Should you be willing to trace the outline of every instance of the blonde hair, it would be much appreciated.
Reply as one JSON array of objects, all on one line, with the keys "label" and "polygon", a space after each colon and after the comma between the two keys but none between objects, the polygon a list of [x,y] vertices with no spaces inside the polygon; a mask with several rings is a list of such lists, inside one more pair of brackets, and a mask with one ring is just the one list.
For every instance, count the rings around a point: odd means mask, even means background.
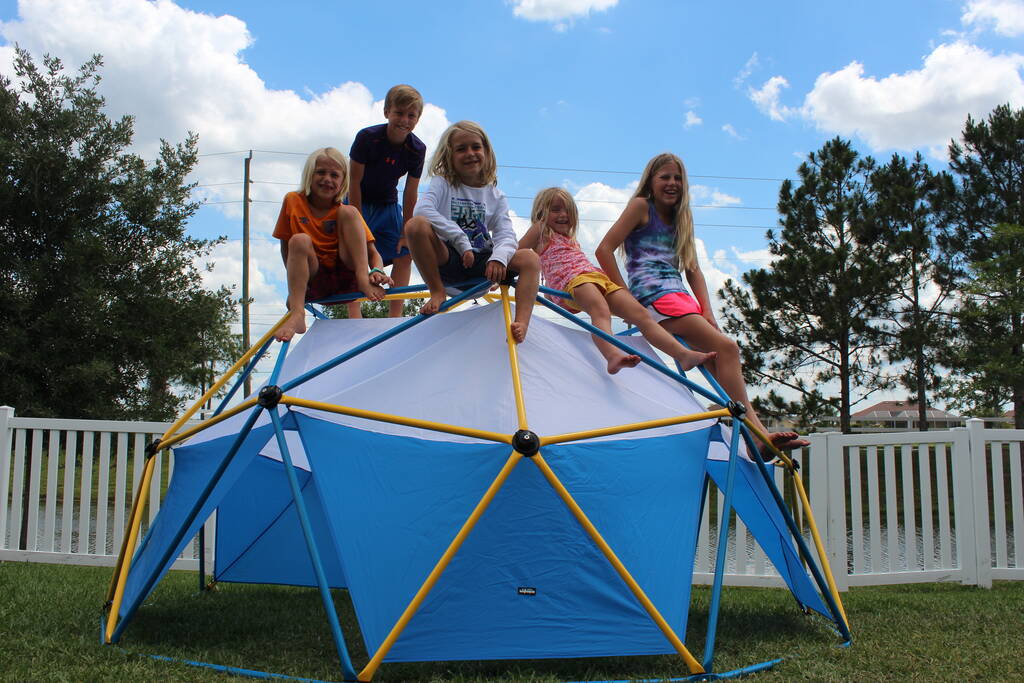
[{"label": "blonde hair", "polygon": [[317,161],[321,158],[326,158],[339,164],[342,170],[342,177],[340,191],[335,199],[335,203],[341,203],[342,199],[347,195],[349,179],[348,161],[344,154],[332,146],[315,150],[307,158],[302,172],[299,191],[308,198],[312,190],[312,180]]},{"label": "blonde hair", "polygon": [[390,88],[386,95],[384,103],[384,110],[387,111],[394,107],[403,108],[410,108],[414,107],[422,114],[424,103],[421,95],[414,87],[404,84],[399,84]]},{"label": "blonde hair", "polygon": [[676,254],[681,268],[687,271],[696,265],[695,237],[686,168],[680,158],[674,154],[665,152],[656,156],[647,163],[633,197],[639,197],[649,200],[653,199],[651,184],[653,177],[659,169],[669,163],[677,164],[682,174],[682,185],[679,202],[674,208],[673,222],[676,236],[675,241]]},{"label": "blonde hair", "polygon": [[460,186],[462,182],[455,172],[452,163],[452,138],[456,132],[463,132],[479,136],[484,147],[485,155],[481,171],[483,185],[497,184],[497,167],[496,158],[491,143],[485,132],[480,125],[472,121],[462,120],[453,124],[442,133],[430,163],[429,171],[431,175],[441,176],[454,187]]},{"label": "blonde hair", "polygon": [[540,240],[538,246],[543,246],[550,238],[551,230],[546,223],[551,205],[555,199],[561,199],[565,205],[569,220],[569,232],[568,236],[572,243],[578,245],[576,237],[579,220],[577,207],[571,195],[564,189],[560,187],[549,187],[539,192],[534,199],[531,211],[531,222],[538,223],[542,225]]}]

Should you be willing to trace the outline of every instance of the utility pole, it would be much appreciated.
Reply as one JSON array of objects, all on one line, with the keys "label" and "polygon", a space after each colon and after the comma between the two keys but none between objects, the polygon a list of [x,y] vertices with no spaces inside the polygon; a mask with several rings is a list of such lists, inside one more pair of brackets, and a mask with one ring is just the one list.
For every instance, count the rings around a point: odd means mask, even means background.
[{"label": "utility pole", "polygon": [[[249,311],[250,298],[249,291],[249,260],[250,200],[250,165],[252,157],[252,149],[244,160],[243,219],[242,258],[242,325],[243,347],[246,351],[251,347]],[[252,390],[251,375],[246,377],[244,384],[244,395],[249,396]]]}]

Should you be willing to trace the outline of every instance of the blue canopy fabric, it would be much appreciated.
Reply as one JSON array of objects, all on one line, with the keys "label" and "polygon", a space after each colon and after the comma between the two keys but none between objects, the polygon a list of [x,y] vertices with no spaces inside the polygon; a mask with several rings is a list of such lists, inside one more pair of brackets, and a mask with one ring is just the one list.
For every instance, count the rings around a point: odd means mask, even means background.
[{"label": "blue canopy fabric", "polygon": [[[671,653],[672,647],[532,462],[521,461],[391,651],[386,661],[567,657]],[[380,645],[512,452],[507,445],[455,444],[440,450],[431,442],[360,431],[300,416],[299,427],[310,446],[310,462],[321,497],[334,501],[328,516],[346,564],[349,587],[367,646],[372,651]],[[685,632],[690,582],[695,547],[707,430],[661,438],[642,447],[631,441],[556,446],[543,450],[545,459],[669,623],[680,633]],[[322,450],[320,444],[345,442],[345,452]]]},{"label": "blue canopy fabric", "polygon": [[[579,657],[674,653],[674,648],[535,464],[526,457],[519,462],[384,659],[390,661]],[[282,404],[277,410],[328,585],[349,590],[365,644],[371,653],[380,646],[512,454],[510,445]],[[542,447],[541,456],[677,636],[685,638],[703,493],[709,478],[724,488],[728,462],[708,455],[723,446],[722,429],[714,419]],[[175,449],[173,476],[157,518],[133,558],[119,612],[122,628],[206,519],[217,511],[215,578],[220,581],[318,585],[269,416],[246,412],[216,424]],[[435,317],[293,388],[294,396],[505,434],[517,428],[500,307],[484,306]],[[588,334],[534,317],[527,340],[518,349],[523,398],[530,425],[541,437],[704,412],[688,390],[647,366],[609,375]],[[800,560],[783,515],[755,464],[740,456],[733,498],[735,509],[803,606],[829,614]],[[343,351],[374,337],[399,321],[326,321],[317,321],[282,363],[280,384],[322,366]],[[648,356],[655,355],[641,338],[628,341]]]}]

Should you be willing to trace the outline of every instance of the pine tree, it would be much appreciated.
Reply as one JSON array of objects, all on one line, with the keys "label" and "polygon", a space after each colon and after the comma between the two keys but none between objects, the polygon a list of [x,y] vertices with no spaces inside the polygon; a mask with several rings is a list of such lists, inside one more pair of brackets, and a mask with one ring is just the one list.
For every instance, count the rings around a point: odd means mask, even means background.
[{"label": "pine tree", "polygon": [[[778,205],[782,227],[780,234],[768,231],[769,247],[773,260],[771,268],[750,270],[741,277],[750,291],[729,280],[719,294],[730,304],[725,319],[726,330],[744,340],[744,366],[748,382],[755,386],[759,379],[767,379],[808,395],[832,381],[838,381],[840,426],[845,433],[850,430],[851,405],[888,381],[880,371],[882,337],[876,321],[884,308],[888,283],[892,276],[883,239],[863,220],[866,186],[874,161],[861,158],[848,142],[835,137],[798,167],[799,186],[788,180],[782,183]],[[810,372],[811,383],[799,376]]]}]

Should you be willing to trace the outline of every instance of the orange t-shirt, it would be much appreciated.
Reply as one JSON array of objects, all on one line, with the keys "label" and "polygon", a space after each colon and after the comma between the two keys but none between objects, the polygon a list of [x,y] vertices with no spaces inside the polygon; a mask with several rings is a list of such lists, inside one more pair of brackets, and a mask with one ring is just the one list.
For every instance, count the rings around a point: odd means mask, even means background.
[{"label": "orange t-shirt", "polygon": [[[338,206],[334,206],[321,218],[315,218],[305,197],[300,192],[288,192],[285,197],[272,237],[286,241],[296,234],[305,233],[310,236],[319,262],[325,267],[332,268],[336,264],[338,255],[338,235],[337,230]],[[375,241],[372,233],[363,221],[367,242]]]}]

